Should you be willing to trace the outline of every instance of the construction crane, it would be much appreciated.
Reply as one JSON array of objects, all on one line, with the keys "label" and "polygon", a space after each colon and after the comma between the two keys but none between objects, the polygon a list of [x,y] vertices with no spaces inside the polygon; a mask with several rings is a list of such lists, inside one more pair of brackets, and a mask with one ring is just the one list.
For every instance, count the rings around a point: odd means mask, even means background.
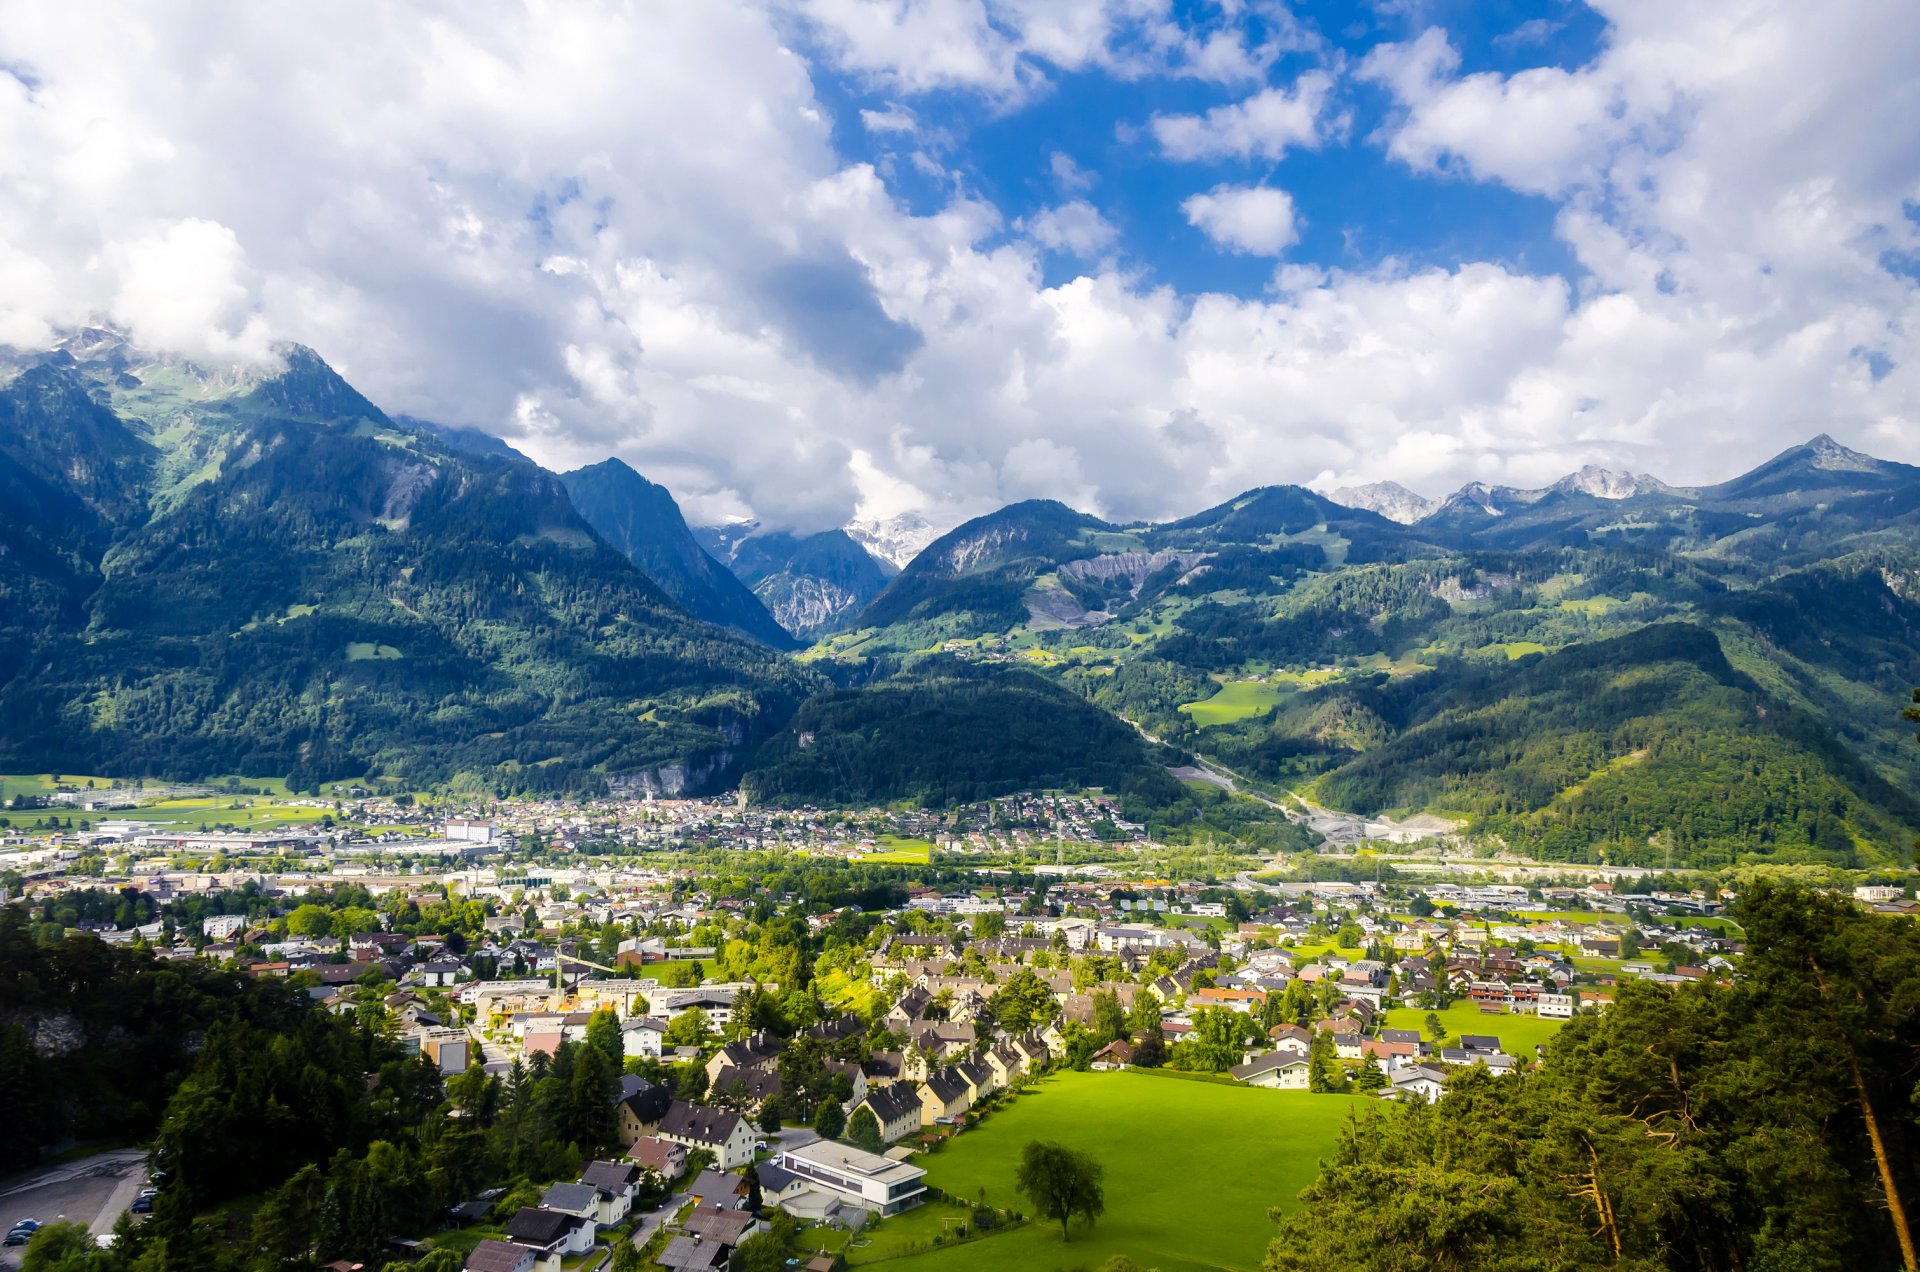
[{"label": "construction crane", "polygon": [[567,994],[564,978],[566,963],[570,962],[586,967],[618,975],[624,975],[625,969],[605,965],[574,955],[561,954],[556,949],[554,990],[556,997],[556,1006]]}]

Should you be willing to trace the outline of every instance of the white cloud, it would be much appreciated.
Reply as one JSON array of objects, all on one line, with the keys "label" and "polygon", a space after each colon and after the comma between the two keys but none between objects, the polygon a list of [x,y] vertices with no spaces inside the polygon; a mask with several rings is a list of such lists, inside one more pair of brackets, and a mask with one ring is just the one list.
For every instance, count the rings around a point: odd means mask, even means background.
[{"label": "white cloud", "polygon": [[[673,486],[695,518],[746,515],[805,530],[842,522],[859,506],[921,509],[945,525],[1014,497],[1049,493],[1119,517],[1179,515],[1261,482],[1391,477],[1430,493],[1474,477],[1536,485],[1589,460],[1701,482],[1821,430],[1896,458],[1920,460],[1920,292],[1897,264],[1920,249],[1902,201],[1920,199],[1920,35],[1889,0],[1799,8],[1750,2],[1706,11],[1608,2],[1609,38],[1592,66],[1521,77],[1461,77],[1444,37],[1422,37],[1368,63],[1401,104],[1384,140],[1407,165],[1554,193],[1560,235],[1587,271],[1577,284],[1486,261],[1344,270],[1289,260],[1261,296],[1182,295],[1110,260],[1111,226],[1040,152],[1037,180],[1063,200],[1009,234],[1002,213],[956,178],[943,205],[909,207],[881,169],[839,155],[811,66],[779,13],[749,2],[631,7],[608,0],[436,12],[367,3],[236,8],[204,0],[153,11],[84,2],[10,9],[1,55],[36,82],[0,76],[0,341],[43,343],[53,327],[103,315],[180,349],[240,358],[268,335],[312,343],[383,406],[500,431],[557,467],[618,455]],[[949,29],[971,44],[915,82],[1021,87],[1024,65],[1135,68],[1165,9],[1107,4],[1126,41],[1060,11],[1044,29],[993,3],[851,5],[829,10],[869,29],[841,52],[889,81]],[[1336,132],[1330,84],[1302,80],[1204,115],[1155,120],[1155,136],[1181,158],[1268,160]],[[1278,191],[1227,185],[1187,211],[1226,245],[1283,251]],[[1045,250],[1082,252],[1079,274],[1049,287]]]},{"label": "white cloud", "polygon": [[1059,187],[1069,194],[1083,193],[1095,185],[1096,175],[1084,169],[1069,155],[1064,152],[1056,150],[1049,155],[1049,169]]},{"label": "white cloud", "polygon": [[1073,200],[1067,203],[1047,209],[1020,223],[1018,227],[1040,244],[1050,250],[1086,259],[1096,257],[1117,239],[1118,231],[1096,208],[1083,200]]},{"label": "white cloud", "polygon": [[862,109],[860,115],[863,125],[870,134],[897,133],[911,134],[919,128],[917,118],[911,110],[899,104],[891,104],[884,110]]},{"label": "white cloud", "polygon": [[1234,250],[1259,255],[1277,255],[1298,240],[1294,202],[1286,191],[1263,186],[1239,187],[1220,185],[1205,193],[1192,195],[1180,205],[1188,220],[1215,242]]},{"label": "white cloud", "polygon": [[1216,107],[1201,115],[1156,115],[1148,125],[1164,154],[1173,159],[1191,161],[1229,158],[1278,160],[1291,148],[1317,148],[1322,140],[1322,119],[1333,80],[1326,71],[1310,71],[1300,76],[1290,88],[1273,87],[1238,102]]}]

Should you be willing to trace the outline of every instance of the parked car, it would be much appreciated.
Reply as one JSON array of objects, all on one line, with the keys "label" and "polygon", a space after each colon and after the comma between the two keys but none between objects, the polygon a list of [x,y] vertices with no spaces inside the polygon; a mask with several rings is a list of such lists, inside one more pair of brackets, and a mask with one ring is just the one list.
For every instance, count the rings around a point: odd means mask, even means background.
[{"label": "parked car", "polygon": [[134,1200],[129,1209],[130,1213],[138,1215],[151,1213],[154,1202],[153,1195],[143,1194]]},{"label": "parked car", "polygon": [[4,1240],[4,1245],[8,1246],[25,1245],[31,1238],[40,1226],[39,1221],[30,1218],[19,1221],[8,1232]]}]

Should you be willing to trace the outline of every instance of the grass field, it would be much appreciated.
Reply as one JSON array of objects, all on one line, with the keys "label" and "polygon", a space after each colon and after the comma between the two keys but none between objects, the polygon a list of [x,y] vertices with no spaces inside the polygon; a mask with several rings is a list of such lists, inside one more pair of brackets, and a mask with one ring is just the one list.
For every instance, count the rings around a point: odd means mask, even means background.
[{"label": "grass field", "polygon": [[934,845],[928,840],[896,836],[880,836],[876,841],[876,850],[859,859],[868,862],[894,864],[925,864],[929,861]]},{"label": "grass field", "polygon": [[1235,722],[1264,714],[1278,704],[1285,691],[1283,687],[1269,682],[1247,681],[1226,681],[1217,694],[1200,701],[1183,705],[1180,709],[1190,715],[1197,726],[1203,728]]},{"label": "grass field", "polygon": [[[1486,1015],[1473,1003],[1457,1003],[1437,1013],[1450,1038],[1456,1038],[1463,1033],[1495,1036],[1500,1039],[1504,1050],[1517,1058],[1533,1058],[1536,1045],[1549,1041],[1566,1022],[1529,1015]],[[1387,1028],[1420,1030],[1425,1038],[1425,1018],[1428,1013],[1416,1007],[1388,1009],[1386,1024]]]},{"label": "grass field", "polygon": [[[886,1266],[908,1272],[954,1272],[978,1268],[1047,1270],[1096,1265],[1117,1252],[1164,1272],[1257,1269],[1272,1231],[1268,1208],[1292,1205],[1299,1191],[1314,1178],[1350,1108],[1368,1099],[1260,1090],[1126,1071],[1116,1073],[1064,1073],[994,1115],[981,1128],[958,1137],[942,1153],[915,1159],[929,1171],[929,1182],[957,1196],[1032,1213],[1013,1185],[1018,1155],[1028,1140],[1047,1139],[1093,1154],[1105,1163],[1106,1214],[1090,1229],[1076,1223],[1070,1243],[1062,1245],[1058,1224],[1035,1222],[975,1241],[890,1259]],[[881,1251],[899,1252],[888,1222],[874,1232],[874,1245],[852,1252],[855,1263],[874,1262]]]}]

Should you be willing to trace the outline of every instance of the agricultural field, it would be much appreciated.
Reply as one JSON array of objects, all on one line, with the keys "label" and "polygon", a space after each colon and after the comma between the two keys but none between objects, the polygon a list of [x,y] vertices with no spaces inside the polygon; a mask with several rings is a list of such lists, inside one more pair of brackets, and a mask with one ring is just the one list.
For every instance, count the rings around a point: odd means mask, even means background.
[{"label": "agricultural field", "polygon": [[876,849],[859,860],[875,863],[896,864],[928,864],[934,845],[928,840],[898,836],[880,836],[876,841]]},{"label": "agricultural field", "polygon": [[1181,706],[1180,710],[1190,715],[1197,726],[1202,728],[1232,723],[1264,714],[1278,704],[1287,690],[1283,686],[1268,682],[1250,681],[1226,681],[1217,694],[1202,700]]},{"label": "agricultural field", "polygon": [[929,1182],[958,1197],[1032,1214],[1032,1205],[1015,1190],[1014,1177],[1021,1148],[1032,1139],[1052,1140],[1092,1154],[1105,1163],[1106,1214],[1090,1229],[1076,1222],[1070,1243],[1062,1244],[1058,1224],[1037,1221],[968,1243],[935,1247],[901,1257],[901,1235],[931,1237],[927,1223],[910,1221],[898,1235],[891,1220],[872,1232],[872,1244],[849,1252],[856,1266],[884,1258],[901,1272],[957,1272],[977,1268],[1049,1270],[1096,1264],[1117,1253],[1164,1272],[1244,1272],[1258,1267],[1273,1229],[1266,1213],[1271,1206],[1290,1207],[1316,1173],[1350,1110],[1369,1099],[1261,1090],[1136,1071],[1060,1074],[951,1142],[943,1152],[915,1159],[929,1172]]},{"label": "agricultural field", "polygon": [[[1463,1033],[1498,1036],[1506,1053],[1522,1059],[1533,1058],[1536,1045],[1549,1041],[1564,1025],[1565,1021],[1540,1018],[1530,1014],[1483,1014],[1475,1003],[1458,1002],[1436,1013],[1451,1039]],[[1416,1007],[1388,1009],[1385,1028],[1419,1030],[1425,1037],[1425,1019],[1428,1013]]]}]

